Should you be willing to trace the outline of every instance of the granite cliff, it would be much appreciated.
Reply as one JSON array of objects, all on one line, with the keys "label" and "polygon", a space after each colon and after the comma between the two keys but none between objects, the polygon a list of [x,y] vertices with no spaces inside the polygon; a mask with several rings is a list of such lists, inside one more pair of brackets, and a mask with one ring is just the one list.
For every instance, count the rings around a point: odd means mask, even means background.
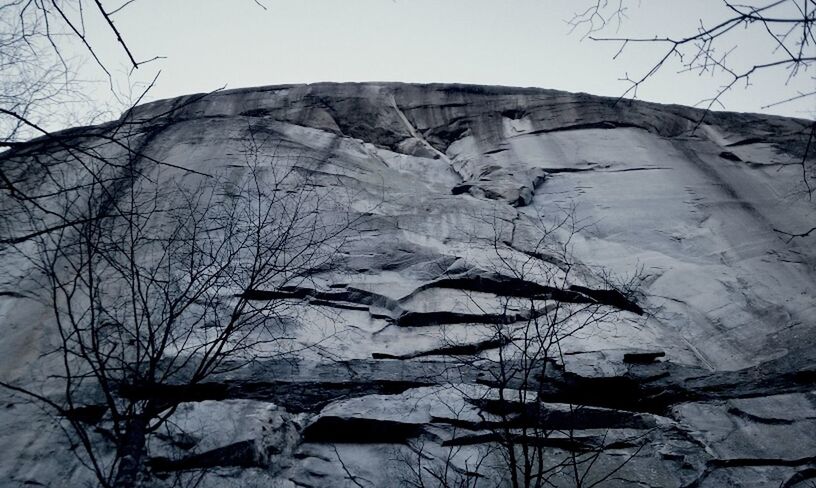
[{"label": "granite cliff", "polygon": [[[816,481],[816,235],[790,240],[778,232],[810,229],[816,214],[803,191],[801,162],[810,121],[700,110],[537,89],[449,85],[368,83],[277,86],[224,91],[150,103],[133,109],[126,117],[145,168],[160,164],[172,174],[242,172],[247,139],[262,140],[271,165],[297,165],[333,204],[326,214],[352,216],[352,231],[332,261],[299,284],[276,290],[243,290],[254,300],[289,300],[294,308],[283,352],[216,374],[194,388],[178,385],[146,393],[175,405],[169,423],[148,440],[149,465],[156,484],[201,474],[201,486],[439,486],[440,478],[482,487],[509,480],[501,446],[512,437],[515,449],[541,448],[547,480],[555,486],[576,486],[575,456],[585,486],[675,487],[766,486],[805,487]],[[0,290],[0,379],[59,399],[59,380],[53,380],[54,318],[28,277],[39,271],[8,251],[3,262],[5,276],[23,277]],[[0,486],[82,486],[93,474],[77,461],[55,415],[5,390],[0,417]],[[59,140],[105,138],[123,125],[112,123],[38,139],[0,154],[2,170],[28,189],[48,188],[48,179],[26,169],[32,160],[68,150]],[[498,382],[499,372],[531,347],[522,333],[538,322],[559,326],[533,375]],[[7,220],[5,246],[26,247],[23,231]],[[101,402],[91,387],[82,406],[88,412]],[[105,411],[82,421],[105,427]],[[12,208],[12,197],[4,193],[3,209]],[[131,149],[106,146],[111,155]],[[569,317],[551,319],[559,309]]]}]

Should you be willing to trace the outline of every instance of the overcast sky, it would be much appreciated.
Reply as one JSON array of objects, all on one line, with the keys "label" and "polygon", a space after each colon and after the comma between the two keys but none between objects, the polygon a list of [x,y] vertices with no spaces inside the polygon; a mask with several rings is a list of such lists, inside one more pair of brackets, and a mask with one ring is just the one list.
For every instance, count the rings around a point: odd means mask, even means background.
[{"label": "overcast sky", "polygon": [[[251,0],[138,0],[116,15],[116,23],[137,58],[167,57],[140,68],[133,80],[148,79],[160,69],[161,77],[149,97],[155,99],[211,90],[224,86],[231,88],[271,84],[350,81],[452,82],[540,87],[618,97],[628,86],[618,78],[640,76],[662,55],[655,45],[630,45],[616,61],[612,59],[620,45],[582,39],[584,31],[571,32],[566,21],[595,0],[261,0],[266,11]],[[701,21],[713,18],[722,8],[720,0],[630,0],[631,8],[618,34],[661,35],[692,32]],[[816,96],[767,109],[761,107],[804,91],[813,91],[815,68],[786,86],[784,72],[754,78],[752,88],[736,88],[722,98],[727,110],[772,113],[811,118],[816,115]],[[639,89],[638,98],[652,101],[693,105],[713,95],[726,78],[677,73],[679,65],[674,63]],[[729,42],[738,46],[733,63],[755,62],[772,57],[766,35],[754,29]],[[91,35],[105,42],[100,54],[108,65],[123,71],[126,65],[109,33],[90,23]],[[614,27],[604,33],[615,35]]]}]

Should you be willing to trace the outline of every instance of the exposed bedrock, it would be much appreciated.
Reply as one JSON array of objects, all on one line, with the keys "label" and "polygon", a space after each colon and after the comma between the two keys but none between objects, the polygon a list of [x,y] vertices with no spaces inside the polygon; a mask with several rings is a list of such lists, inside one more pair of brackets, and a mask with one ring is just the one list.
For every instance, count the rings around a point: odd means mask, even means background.
[{"label": "exposed bedrock", "polygon": [[[472,461],[504,444],[542,448],[552,465],[598,452],[584,485],[633,487],[809,486],[816,478],[816,254],[816,233],[793,239],[777,231],[802,232],[814,226],[814,204],[803,197],[802,160],[812,121],[694,109],[529,88],[383,83],[323,83],[238,89],[153,102],[133,109],[127,120],[138,155],[105,143],[117,129],[116,123],[72,129],[0,152],[1,172],[45,205],[52,189],[44,168],[66,160],[65,143],[78,144],[123,160],[136,156],[141,173],[118,178],[115,190],[98,201],[110,206],[144,181],[168,182],[168,208],[182,207],[169,190],[215,173],[233,183],[248,175],[247,144],[260,141],[261,174],[292,169],[320,196],[322,223],[354,222],[340,249],[285,283],[237,284],[217,297],[225,303],[242,295],[253,306],[280,302],[257,341],[270,347],[223,364],[221,372],[190,385],[185,367],[166,384],[137,387],[117,384],[116,395],[150,402],[170,417],[148,440],[149,467],[159,487],[179,481],[203,487],[256,486],[397,486],[411,474],[405,460],[494,487],[507,477],[491,468],[503,464],[499,453],[476,468]],[[63,225],[53,214],[36,215],[30,228],[10,219],[18,200],[0,197],[2,276],[22,278],[0,285],[0,379],[61,401],[61,362],[54,353],[58,329],[34,265],[7,252],[41,237],[43,224]],[[91,480],[60,430],[72,421],[91,426],[94,441],[106,446],[112,416],[97,388],[84,379],[61,425],[26,399],[0,391],[0,486],[83,486]],[[575,486],[570,470],[552,469],[552,486]],[[79,166],[66,174],[79,186],[94,183]],[[194,332],[206,338],[219,324],[197,324]],[[816,164],[811,150],[804,167]]]},{"label": "exposed bedrock", "polygon": [[[785,383],[785,377],[776,375],[768,364],[767,379],[745,372],[724,377],[680,370],[667,364],[665,373],[653,380],[653,373],[634,373],[626,378],[575,378],[556,371],[546,381],[544,402],[504,400],[486,394],[489,390],[469,390],[460,386],[485,374],[484,366],[469,373],[448,374],[450,385],[429,381],[426,386],[384,391],[372,383],[369,388],[348,388],[333,397],[333,405],[310,410],[318,415],[294,418],[285,413],[294,407],[275,401],[281,395],[255,395],[264,389],[235,389],[229,399],[206,400],[199,404],[183,403],[173,422],[176,433],[159,436],[167,446],[165,455],[154,455],[150,465],[159,473],[217,467],[261,468],[275,472],[298,472],[298,463],[310,457],[307,444],[387,444],[404,447],[420,439],[438,439],[442,447],[475,446],[508,440],[503,429],[511,428],[513,442],[579,453],[613,450],[642,450],[644,443],[651,438],[663,459],[697,459],[703,468],[690,486],[698,486],[717,470],[755,466],[768,466],[806,468],[790,475],[795,480],[806,475],[810,458],[771,457],[780,447],[767,447],[763,458],[730,457],[745,439],[728,440],[729,435],[801,435],[816,425],[816,411],[800,393],[814,390],[812,381],[764,399],[755,396],[754,382]],[[315,376],[326,377],[323,385],[330,396],[333,385],[352,380],[348,372],[334,371],[318,368],[308,372],[294,374],[289,388],[300,388],[296,381]],[[208,424],[230,405],[255,411],[240,429]],[[417,363],[414,367],[398,369],[405,375],[421,378],[450,369],[451,364]],[[654,403],[642,402],[647,395],[661,396],[660,382],[682,384],[683,391],[660,399],[661,408],[655,410]],[[726,457],[718,458],[689,451],[674,439],[678,434],[685,444],[698,445],[706,440]],[[358,373],[378,366],[376,361],[346,365]],[[776,402],[784,402],[789,410],[779,418],[773,417]],[[276,370],[282,376],[286,367],[282,364],[256,368],[267,373]],[[305,454],[286,461],[283,454],[297,450]],[[228,382],[247,384],[253,378],[232,377]],[[523,428],[532,433],[540,429],[547,435],[521,434]],[[722,423],[727,417],[747,428]],[[715,422],[723,433],[706,426],[706,422]],[[283,384],[275,386],[279,391],[288,389]],[[387,370],[393,361],[380,364]],[[259,398],[263,400],[243,400],[234,398]],[[656,439],[654,432],[665,432]],[[621,385],[640,385],[640,389]],[[222,434],[205,432],[215,429]],[[606,408],[586,404],[611,406]]]},{"label": "exposed bedrock", "polygon": [[[676,406],[691,402],[705,402],[809,392],[816,390],[816,364],[793,367],[788,357],[739,371],[711,372],[667,362],[644,365],[632,365],[626,374],[618,376],[582,376],[565,370],[557,364],[545,368],[545,376],[535,375],[530,377],[514,376],[498,382],[502,365],[484,360],[465,365],[458,363],[453,357],[465,353],[454,349],[447,358],[416,361],[378,360],[395,358],[381,357],[370,360],[343,361],[334,365],[303,364],[303,369],[293,369],[288,361],[261,361],[243,371],[216,376],[215,381],[193,386],[186,385],[155,387],[143,390],[124,390],[124,396],[160,401],[169,405],[193,401],[240,399],[260,400],[276,404],[293,413],[317,413],[336,400],[374,395],[398,395],[415,388],[474,383],[494,388],[525,388],[535,392],[538,399],[545,402],[586,406],[586,412],[596,411],[592,406],[620,411],[667,415]],[[496,413],[505,408],[516,413],[524,413],[523,405],[515,405],[511,402],[485,400],[477,402],[484,411]],[[519,369],[523,364],[507,362],[505,369]],[[733,408],[729,413],[735,415],[750,415]],[[98,417],[97,413],[85,421],[92,422]],[[447,354],[436,351],[439,356]]]},{"label": "exposed bedrock", "polygon": [[333,285],[329,290],[289,286],[276,290],[247,290],[240,295],[251,300],[306,299],[313,305],[352,310],[370,311],[373,316],[391,318],[397,325],[406,327],[427,326],[461,323],[491,324],[520,322],[538,317],[548,313],[546,308],[527,310],[515,313],[502,312],[490,313],[484,310],[468,313],[447,310],[417,311],[408,309],[405,304],[415,295],[427,290],[437,288],[494,294],[498,297],[513,297],[556,302],[605,305],[611,308],[642,315],[645,311],[631,299],[616,289],[594,289],[579,285],[560,287],[540,284],[536,282],[478,269],[470,269],[463,272],[445,272],[441,277],[418,286],[410,293],[397,299],[371,291],[344,284]]}]

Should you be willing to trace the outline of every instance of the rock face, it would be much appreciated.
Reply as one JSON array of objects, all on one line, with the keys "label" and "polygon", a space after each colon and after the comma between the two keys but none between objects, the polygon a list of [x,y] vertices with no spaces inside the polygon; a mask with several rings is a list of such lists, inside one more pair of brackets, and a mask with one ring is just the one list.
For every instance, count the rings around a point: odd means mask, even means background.
[{"label": "rock face", "polygon": [[[585,486],[696,487],[743,486],[805,487],[816,481],[816,235],[788,241],[774,229],[801,231],[813,227],[816,214],[802,192],[802,159],[810,121],[746,114],[708,113],[693,109],[534,89],[450,85],[316,84],[233,90],[150,103],[136,108],[130,116],[143,128],[139,154],[182,172],[212,173],[245,169],[241,151],[250,135],[275,148],[271,164],[297,164],[339,204],[330,210],[354,216],[354,234],[329,268],[318,270],[308,284],[276,290],[245,290],[257,301],[283,297],[303,310],[294,316],[285,358],[264,358],[211,378],[194,389],[179,385],[150,393],[176,399],[171,421],[148,441],[148,454],[157,485],[186,475],[206,486],[421,486],[452,486],[467,479],[472,487],[511,481],[502,446],[539,450],[549,484],[575,487],[574,455]],[[21,397],[2,392],[0,472],[1,486],[78,486],[92,476],[75,458],[56,421]],[[42,385],[50,373],[41,356],[53,346],[53,320],[48,309],[25,284],[0,290],[0,380],[25,386]],[[503,369],[530,351],[529,324],[555,326],[530,378],[501,381]],[[0,155],[5,174],[37,155],[59,151],[53,139],[42,139]],[[104,412],[94,411],[95,397],[89,393],[84,412],[87,422],[104,422]],[[3,263],[6,274],[36,273],[19,260]],[[103,136],[117,124],[88,129]],[[36,189],[38,175],[23,176]]]}]

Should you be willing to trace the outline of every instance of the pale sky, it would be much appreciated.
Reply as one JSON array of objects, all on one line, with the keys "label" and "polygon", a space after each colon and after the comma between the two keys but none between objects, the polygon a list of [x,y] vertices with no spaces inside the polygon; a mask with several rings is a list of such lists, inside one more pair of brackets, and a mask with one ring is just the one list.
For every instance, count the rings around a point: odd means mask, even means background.
[{"label": "pale sky", "polygon": [[[640,76],[659,58],[661,50],[649,45],[630,45],[616,61],[612,59],[620,45],[582,39],[583,31],[571,32],[566,21],[595,0],[259,0],[267,7],[266,11],[250,0],[137,0],[114,18],[136,58],[167,57],[141,67],[131,80],[151,79],[158,69],[162,71],[150,100],[226,88],[326,81],[372,81],[447,82],[540,87],[618,97],[628,85],[618,79],[625,75]],[[618,34],[652,36],[694,31],[701,17],[705,20],[722,8],[720,0],[630,0],[630,11]],[[763,110],[763,106],[815,88],[816,65],[786,87],[784,71],[752,79],[752,88],[737,87],[722,98],[726,110],[760,112],[811,118],[816,117],[816,96]],[[672,64],[638,91],[638,99],[692,105],[713,95],[726,78],[677,73],[679,64]],[[760,62],[772,57],[766,37],[758,34],[729,41],[739,46],[732,62]],[[97,24],[89,22],[90,36],[104,46],[99,52],[107,65],[121,73],[127,65],[111,36]],[[99,77],[86,62],[87,78]],[[117,85],[126,85],[119,76]],[[615,36],[615,28],[605,31]]]}]

